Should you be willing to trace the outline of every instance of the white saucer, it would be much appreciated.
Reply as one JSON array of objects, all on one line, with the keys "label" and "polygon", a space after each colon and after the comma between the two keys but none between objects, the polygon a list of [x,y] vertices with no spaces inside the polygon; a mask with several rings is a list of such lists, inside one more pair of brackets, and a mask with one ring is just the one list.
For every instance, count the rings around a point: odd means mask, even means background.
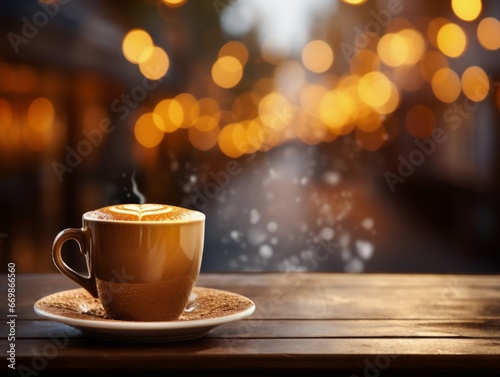
[{"label": "white saucer", "polygon": [[82,288],[58,292],[44,297],[37,301],[34,305],[34,309],[37,314],[45,318],[69,325],[78,329],[85,335],[94,338],[116,341],[129,342],[171,342],[199,338],[204,336],[215,327],[250,316],[255,311],[255,304],[250,299],[235,293],[208,288],[195,287],[196,303],[190,306],[178,321],[148,322],[140,322],[116,320],[106,318],[100,302]]}]

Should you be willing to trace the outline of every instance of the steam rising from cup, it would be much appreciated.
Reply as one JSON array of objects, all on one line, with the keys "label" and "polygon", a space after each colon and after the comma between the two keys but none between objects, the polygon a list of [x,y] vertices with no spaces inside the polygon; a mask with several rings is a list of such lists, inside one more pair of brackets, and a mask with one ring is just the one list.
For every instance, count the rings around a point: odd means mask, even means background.
[{"label": "steam rising from cup", "polygon": [[140,204],[145,204],[146,198],[145,200],[145,196],[138,190],[137,182],[136,184],[135,177],[135,170],[131,177],[132,183],[132,190],[135,195],[139,198]]}]

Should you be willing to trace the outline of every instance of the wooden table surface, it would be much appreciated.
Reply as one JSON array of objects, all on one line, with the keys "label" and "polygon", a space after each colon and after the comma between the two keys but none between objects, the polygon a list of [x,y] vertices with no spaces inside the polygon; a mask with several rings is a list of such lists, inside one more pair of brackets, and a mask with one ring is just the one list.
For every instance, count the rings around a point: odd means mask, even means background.
[{"label": "wooden table surface", "polygon": [[[16,364],[34,372],[32,376],[79,371],[98,372],[102,375],[136,372],[161,371],[167,376],[179,371],[186,375],[252,375],[303,374],[336,376],[447,375],[483,375],[500,376],[500,276],[488,275],[331,274],[325,273],[239,273],[201,274],[198,286],[221,289],[245,295],[256,303],[256,310],[250,317],[214,328],[203,338],[173,343],[145,344],[110,342],[85,337],[79,330],[38,316],[33,309],[34,302],[48,294],[78,287],[61,274],[17,274],[16,290]],[[8,349],[7,335],[8,325],[5,319],[1,324],[3,355]],[[69,336],[68,341],[55,347],[46,345]],[[1,312],[7,319],[7,307],[5,299]],[[6,284],[2,283],[2,298],[7,296]],[[1,370],[7,370],[7,362],[4,355]],[[43,356],[44,348],[57,351]],[[0,277],[6,282],[6,274]]]}]

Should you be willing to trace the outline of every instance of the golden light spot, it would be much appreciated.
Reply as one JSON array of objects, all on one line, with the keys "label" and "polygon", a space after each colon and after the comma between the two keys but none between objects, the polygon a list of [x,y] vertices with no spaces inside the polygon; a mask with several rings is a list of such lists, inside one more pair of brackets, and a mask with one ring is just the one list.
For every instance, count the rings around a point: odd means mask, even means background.
[{"label": "golden light spot", "polygon": [[304,47],[302,51],[302,61],[305,67],[311,71],[317,73],[322,73],[328,70],[332,66],[334,59],[334,55],[332,50],[330,46],[325,42],[321,40],[313,40]]},{"label": "golden light spot", "polygon": [[477,35],[479,42],[485,49],[492,50],[496,50],[500,48],[500,23],[498,19],[492,17],[488,17],[481,20],[477,28]]},{"label": "golden light spot", "polygon": [[420,139],[426,139],[430,137],[436,125],[436,118],[432,110],[428,107],[421,104],[419,104],[414,106],[407,112],[406,117],[406,127],[409,133],[414,137]]},{"label": "golden light spot", "polygon": [[30,105],[28,109],[27,115],[27,119],[28,123],[33,130],[39,132],[44,132],[51,128],[54,122],[55,115],[55,111],[53,106],[50,100],[44,97],[39,97],[33,101]]},{"label": "golden light spot", "polygon": [[461,86],[460,79],[456,72],[449,68],[442,68],[437,71],[434,75],[431,82],[433,92],[436,97],[443,102],[447,103],[451,103],[455,101],[460,94]]},{"label": "golden light spot", "polygon": [[248,141],[247,136],[246,127],[250,121],[246,121],[242,123],[236,123],[232,130],[232,143],[241,154],[246,153],[250,149],[250,145]]},{"label": "golden light spot", "polygon": [[183,117],[183,121],[180,126],[182,128],[186,128],[190,127],[193,121],[198,117],[199,113],[199,106],[197,101],[195,97],[189,93],[181,93],[174,97],[174,98],[180,105],[182,108]]},{"label": "golden light spot", "polygon": [[219,86],[223,88],[228,89],[233,87],[237,85],[240,81],[243,75],[243,68],[241,62],[236,58],[232,56],[223,56],[216,61],[212,67],[212,80]]},{"label": "golden light spot", "polygon": [[207,97],[205,97],[198,100],[199,111],[199,115],[212,115],[212,116],[220,112],[220,108],[217,102],[213,98]]},{"label": "golden light spot", "polygon": [[374,71],[367,74],[362,77],[359,83],[358,92],[361,99],[368,105],[374,108],[381,107],[389,101],[391,94],[391,82],[383,73]]},{"label": "golden light spot", "polygon": [[186,3],[187,0],[161,0],[163,4],[164,4],[170,7],[177,7],[181,6]]},{"label": "golden light spot", "polygon": [[467,37],[464,31],[458,24],[448,23],[440,28],[437,35],[437,40],[438,48],[447,56],[455,58],[461,56],[464,52],[467,46]]},{"label": "golden light spot", "polygon": [[207,97],[197,100],[198,108],[198,116],[193,120],[192,125],[197,128],[201,131],[207,132],[212,130],[219,125],[219,121],[221,116],[220,108],[218,104],[214,99]]},{"label": "golden light spot", "polygon": [[218,136],[218,144],[220,149],[225,155],[229,157],[234,158],[240,157],[244,153],[236,147],[233,141],[233,131],[237,126],[241,127],[241,125],[237,123],[232,123],[225,126],[221,131]]},{"label": "golden light spot", "polygon": [[349,63],[350,65],[350,70],[352,74],[361,75],[361,76],[371,71],[375,71],[379,70],[380,66],[380,60],[377,54],[369,50],[360,50],[354,54]]},{"label": "golden light spot", "polygon": [[482,8],[482,4],[481,0],[452,0],[451,2],[452,8],[456,16],[465,21],[470,21],[474,20],[478,17],[481,12]]},{"label": "golden light spot", "polygon": [[139,68],[142,74],[147,78],[151,80],[157,80],[163,77],[167,72],[169,68],[170,63],[169,58],[165,51],[159,47],[151,47],[144,50],[140,57]]},{"label": "golden light spot", "polygon": [[490,83],[487,75],[483,69],[477,66],[472,66],[467,68],[462,75],[461,81],[462,85],[462,89],[465,95],[472,101],[479,102],[485,99],[488,95],[490,87]]},{"label": "golden light spot", "polygon": [[368,0],[341,0],[345,3],[352,5],[359,5],[363,4]]},{"label": "golden light spot", "polygon": [[217,143],[219,134],[219,128],[216,126],[211,129],[206,131],[201,130],[197,127],[193,127],[189,128],[188,132],[188,136],[189,140],[194,147],[200,150],[205,151],[209,150],[214,147]]},{"label": "golden light spot", "polygon": [[162,130],[155,125],[153,113],[145,113],[138,118],[135,124],[134,129],[134,134],[137,141],[143,146],[147,148],[153,148],[159,145],[163,139],[165,134]]},{"label": "golden light spot", "polygon": [[263,126],[258,118],[250,121],[246,127],[246,134],[248,145],[248,149],[247,153],[252,153],[259,150],[265,142],[265,135]]},{"label": "golden light spot", "polygon": [[398,34],[392,33],[388,33],[383,36],[379,41],[377,47],[377,51],[380,58],[386,65],[393,67],[399,66],[405,64],[409,59],[411,53],[410,46],[407,41],[404,37]]},{"label": "golden light spot", "polygon": [[258,106],[259,117],[264,125],[274,130],[280,130],[289,124],[293,118],[294,108],[283,95],[276,92],[272,92],[261,99]]},{"label": "golden light spot", "polygon": [[218,127],[220,114],[219,116],[202,115],[195,119],[193,123],[191,128],[196,128],[201,131],[206,132],[210,131],[217,127]]},{"label": "golden light spot", "polygon": [[358,128],[355,132],[355,137],[358,144],[364,149],[370,151],[375,151],[381,148],[388,139],[388,136],[384,126],[381,126],[371,132],[366,132]]},{"label": "golden light spot", "polygon": [[400,36],[404,38],[409,48],[409,52],[408,57],[404,63],[406,65],[414,65],[418,63],[422,58],[426,50],[426,44],[424,38],[420,32],[413,28],[406,28],[396,33]]},{"label": "golden light spot", "polygon": [[426,48],[425,42],[422,35],[415,28],[406,28],[395,33],[386,33],[379,41],[377,48],[378,54],[383,62],[387,65],[393,67],[405,65],[415,65],[422,57]]},{"label": "golden light spot", "polygon": [[226,56],[231,56],[239,60],[239,61],[243,67],[247,63],[249,55],[248,51],[245,45],[238,41],[231,41],[224,44],[219,51],[218,57],[220,58]]},{"label": "golden light spot", "polygon": [[427,29],[427,36],[429,41],[434,47],[438,48],[438,45],[437,38],[439,30],[445,25],[451,23],[448,19],[440,17],[434,19],[428,24]]},{"label": "golden light spot", "polygon": [[388,100],[383,104],[381,106],[375,107],[373,108],[379,113],[385,115],[391,114],[392,113],[396,110],[400,103],[400,94],[398,89],[395,84],[391,81],[389,79],[390,88],[390,92]]},{"label": "golden light spot", "polygon": [[154,114],[153,119],[156,126],[164,132],[168,132],[168,133],[176,131],[183,124],[184,118],[184,111],[182,106],[177,100],[173,99],[166,99],[159,102],[155,107],[153,113]]},{"label": "golden light spot", "polygon": [[123,39],[122,44],[122,50],[125,57],[129,62],[136,64],[140,63],[141,59],[146,59],[150,56],[142,54],[146,50],[150,53],[152,52],[151,48],[153,47],[153,41],[151,37],[145,30],[141,29],[132,29],[127,33]]},{"label": "golden light spot", "polygon": [[337,134],[345,134],[353,128],[351,126],[357,114],[356,103],[350,95],[341,90],[335,89],[326,93],[320,103],[320,119],[331,131]]},{"label": "golden light spot", "polygon": [[428,51],[424,56],[420,62],[419,66],[422,76],[427,82],[431,82],[434,75],[439,69],[444,68],[448,68],[449,64],[447,59],[441,52],[437,51]]}]

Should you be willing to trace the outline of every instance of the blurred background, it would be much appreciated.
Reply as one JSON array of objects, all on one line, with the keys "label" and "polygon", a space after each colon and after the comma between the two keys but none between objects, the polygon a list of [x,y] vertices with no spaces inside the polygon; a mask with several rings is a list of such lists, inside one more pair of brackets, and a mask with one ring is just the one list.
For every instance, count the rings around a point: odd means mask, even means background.
[{"label": "blurred background", "polygon": [[[165,203],[201,210],[207,217],[203,271],[293,271],[500,273],[500,116],[500,1],[325,0],[156,0],[130,1],[28,0],[3,2],[0,19],[0,244],[2,272],[14,261],[19,272],[54,272],[50,249],[56,233],[67,227],[80,227],[83,212],[115,203]],[[64,250],[77,270],[84,262],[71,242]]]}]

